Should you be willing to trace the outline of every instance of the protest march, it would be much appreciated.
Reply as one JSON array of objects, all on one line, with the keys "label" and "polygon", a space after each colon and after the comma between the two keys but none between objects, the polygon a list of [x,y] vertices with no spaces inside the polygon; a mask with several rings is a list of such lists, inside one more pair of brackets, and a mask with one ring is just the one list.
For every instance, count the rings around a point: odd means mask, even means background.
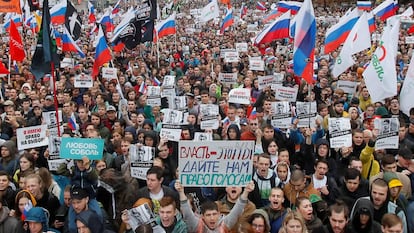
[{"label": "protest march", "polygon": [[223,0],[77,0],[0,0],[0,205],[0,232],[125,233],[139,232],[180,233],[347,233],[362,232],[405,233],[414,232],[414,19],[413,2],[401,0],[356,1],[312,0],[289,1]]}]

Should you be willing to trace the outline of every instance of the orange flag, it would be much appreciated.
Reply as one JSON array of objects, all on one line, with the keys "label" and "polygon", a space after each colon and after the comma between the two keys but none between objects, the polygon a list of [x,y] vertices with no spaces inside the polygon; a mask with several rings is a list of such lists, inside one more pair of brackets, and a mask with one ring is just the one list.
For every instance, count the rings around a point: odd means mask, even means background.
[{"label": "orange flag", "polygon": [[3,13],[10,12],[14,12],[20,14],[22,13],[20,5],[20,0],[9,0],[7,1],[3,0],[1,1],[0,2],[0,12],[5,12]]},{"label": "orange flag", "polygon": [[11,59],[17,61],[23,61],[25,57],[24,45],[23,45],[21,37],[13,20],[11,20],[10,29],[10,38],[9,42],[10,52]]}]

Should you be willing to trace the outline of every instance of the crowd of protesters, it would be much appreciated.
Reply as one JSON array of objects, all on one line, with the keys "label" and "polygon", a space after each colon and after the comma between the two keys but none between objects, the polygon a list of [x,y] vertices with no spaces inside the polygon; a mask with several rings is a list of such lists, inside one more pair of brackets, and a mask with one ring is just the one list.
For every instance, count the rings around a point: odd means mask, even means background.
[{"label": "crowd of protesters", "polygon": [[[154,232],[242,232],[247,233],[336,232],[414,232],[414,204],[411,200],[414,189],[414,109],[407,115],[400,110],[398,95],[380,102],[373,103],[361,75],[372,51],[356,54],[357,64],[338,77],[332,77],[331,71],[339,50],[327,55],[322,54],[326,29],[336,22],[352,5],[322,5],[314,3],[318,29],[315,56],[315,82],[312,86],[293,74],[292,45],[288,38],[257,47],[251,44],[256,32],[248,32],[247,25],[257,22],[257,31],[263,27],[261,19],[265,13],[254,10],[256,2],[247,2],[248,12],[242,21],[236,17],[235,24],[222,35],[217,33],[221,21],[211,20],[204,25],[193,23],[188,11],[206,5],[208,1],[188,1],[179,5],[180,15],[177,19],[177,35],[161,40],[157,46],[150,43],[140,44],[136,49],[113,52],[113,66],[118,68],[118,78],[110,80],[97,76],[91,88],[74,88],[75,75],[90,74],[94,61],[93,34],[91,25],[85,25],[80,41],[87,58],[73,57],[75,65],[58,69],[56,88],[51,88],[50,75],[36,81],[30,71],[31,57],[36,42],[35,35],[24,27],[23,32],[27,58],[12,71],[9,82],[7,76],[0,80],[2,88],[0,127],[0,232]],[[178,179],[178,143],[159,136],[163,123],[163,110],[169,106],[167,99],[162,99],[161,106],[149,106],[141,84],[154,85],[154,79],[162,82],[165,75],[175,75],[175,92],[177,96],[186,96],[188,117],[183,121],[181,140],[193,140],[195,132],[211,132],[213,140],[253,140],[256,144],[253,160],[254,167],[253,180],[244,187],[184,187]],[[102,160],[91,160],[86,157],[64,164],[54,171],[49,170],[49,150],[47,146],[17,151],[16,129],[43,124],[42,112],[55,111],[56,106],[62,111],[63,137],[104,138],[105,144]],[[258,76],[279,73],[284,75],[283,86],[299,88],[297,101],[317,102],[317,116],[313,127],[301,128],[294,117],[288,130],[271,126],[272,103],[276,101],[274,90],[269,87],[259,90]],[[399,118],[399,149],[375,150],[375,143],[378,133],[374,128],[374,118]],[[155,147],[154,165],[148,170],[145,181],[131,177],[129,147],[134,144]],[[331,116],[349,118],[352,128],[352,146],[334,149],[330,146],[327,120]],[[406,31],[402,28],[400,32],[399,53],[397,57],[397,67],[399,87],[404,84],[413,44],[405,44]],[[200,104],[219,104],[219,129],[200,130]],[[128,210],[143,204],[149,206],[156,217],[155,224],[133,224]],[[248,42],[248,51],[240,53],[240,62],[226,63],[219,55],[221,49],[235,48],[235,43]],[[238,87],[251,89],[251,105],[228,103],[230,89]],[[336,87],[338,79],[358,82],[356,93],[347,93]],[[249,57],[262,56],[265,62],[265,71],[253,71],[249,69]],[[237,73],[237,84],[223,85],[218,79],[220,73]],[[0,42],[2,63],[8,64],[7,42]],[[377,20],[377,33],[381,33],[384,23]],[[127,108],[120,108],[122,97],[126,99]],[[239,10],[242,2],[236,2],[232,7]],[[61,58],[72,58],[72,54],[61,54]],[[69,127],[74,116],[77,127]],[[287,51],[280,52],[279,46],[285,46]],[[87,21],[87,12],[82,17]],[[164,3],[159,1],[161,10]]]}]

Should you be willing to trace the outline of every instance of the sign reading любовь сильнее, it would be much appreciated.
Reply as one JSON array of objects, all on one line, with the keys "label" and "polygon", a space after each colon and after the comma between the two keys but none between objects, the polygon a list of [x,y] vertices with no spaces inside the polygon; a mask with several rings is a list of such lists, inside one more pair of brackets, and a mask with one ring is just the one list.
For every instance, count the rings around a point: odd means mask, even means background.
[{"label": "sign reading \u043b\u044e\u0431\u043e\u0432\u044c \u0441\u0438\u043b\u044c\u043d\u0435\u0435", "polygon": [[184,186],[212,187],[215,186],[243,186],[252,180],[253,163],[252,159],[254,151],[254,141],[204,141],[200,142],[188,141],[179,141],[179,168],[180,180]]},{"label": "sign reading \u043b\u044e\u0431\u043e\u0432\u044c \u0441\u0438\u043b\u044c\u043d\u0435\u0435", "polygon": [[78,138],[62,137],[60,150],[61,158],[72,159],[81,159],[85,156],[92,160],[96,160],[101,159],[103,155],[104,141],[103,139],[82,138]]}]

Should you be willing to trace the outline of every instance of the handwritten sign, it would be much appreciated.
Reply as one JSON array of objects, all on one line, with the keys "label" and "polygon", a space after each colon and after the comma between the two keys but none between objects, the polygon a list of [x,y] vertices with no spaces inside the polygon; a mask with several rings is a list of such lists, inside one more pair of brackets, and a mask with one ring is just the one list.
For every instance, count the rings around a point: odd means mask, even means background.
[{"label": "handwritten sign", "polygon": [[18,150],[22,150],[27,149],[44,146],[48,145],[48,137],[46,136],[47,126],[48,125],[37,125],[37,126],[18,128],[16,131],[17,140],[17,144]]},{"label": "handwritten sign", "polygon": [[246,105],[250,104],[250,89],[244,88],[236,88],[229,91],[229,103],[248,104]]},{"label": "handwritten sign", "polygon": [[102,70],[102,77],[107,79],[109,80],[113,79],[117,79],[117,68],[115,68],[103,67]]},{"label": "handwritten sign", "polygon": [[179,168],[180,180],[184,186],[213,187],[236,186],[243,186],[252,180],[253,163],[252,158],[254,150],[254,141],[213,141],[215,142],[204,141],[199,143],[192,141],[179,141]]},{"label": "handwritten sign", "polygon": [[219,81],[224,84],[235,84],[237,81],[237,73],[219,73]]},{"label": "handwritten sign", "polygon": [[[168,141],[174,141],[178,142],[180,140],[181,136],[182,129],[181,128],[171,129],[173,128],[161,128],[160,133],[160,137],[168,139]],[[164,127],[164,125],[162,126]]]},{"label": "handwritten sign", "polygon": [[61,141],[61,149],[60,147],[61,154],[61,158],[74,159],[81,159],[85,156],[92,160],[96,160],[101,159],[103,155],[104,141],[103,139],[81,138],[63,137]]},{"label": "handwritten sign", "polygon": [[275,98],[278,100],[282,100],[291,102],[295,102],[297,97],[298,89],[296,88],[285,87],[280,85],[272,85],[272,87],[271,87],[275,92]]},{"label": "handwritten sign", "polygon": [[92,76],[87,75],[82,73],[82,74],[75,76],[74,85],[77,88],[91,88],[93,85],[93,81]]}]

